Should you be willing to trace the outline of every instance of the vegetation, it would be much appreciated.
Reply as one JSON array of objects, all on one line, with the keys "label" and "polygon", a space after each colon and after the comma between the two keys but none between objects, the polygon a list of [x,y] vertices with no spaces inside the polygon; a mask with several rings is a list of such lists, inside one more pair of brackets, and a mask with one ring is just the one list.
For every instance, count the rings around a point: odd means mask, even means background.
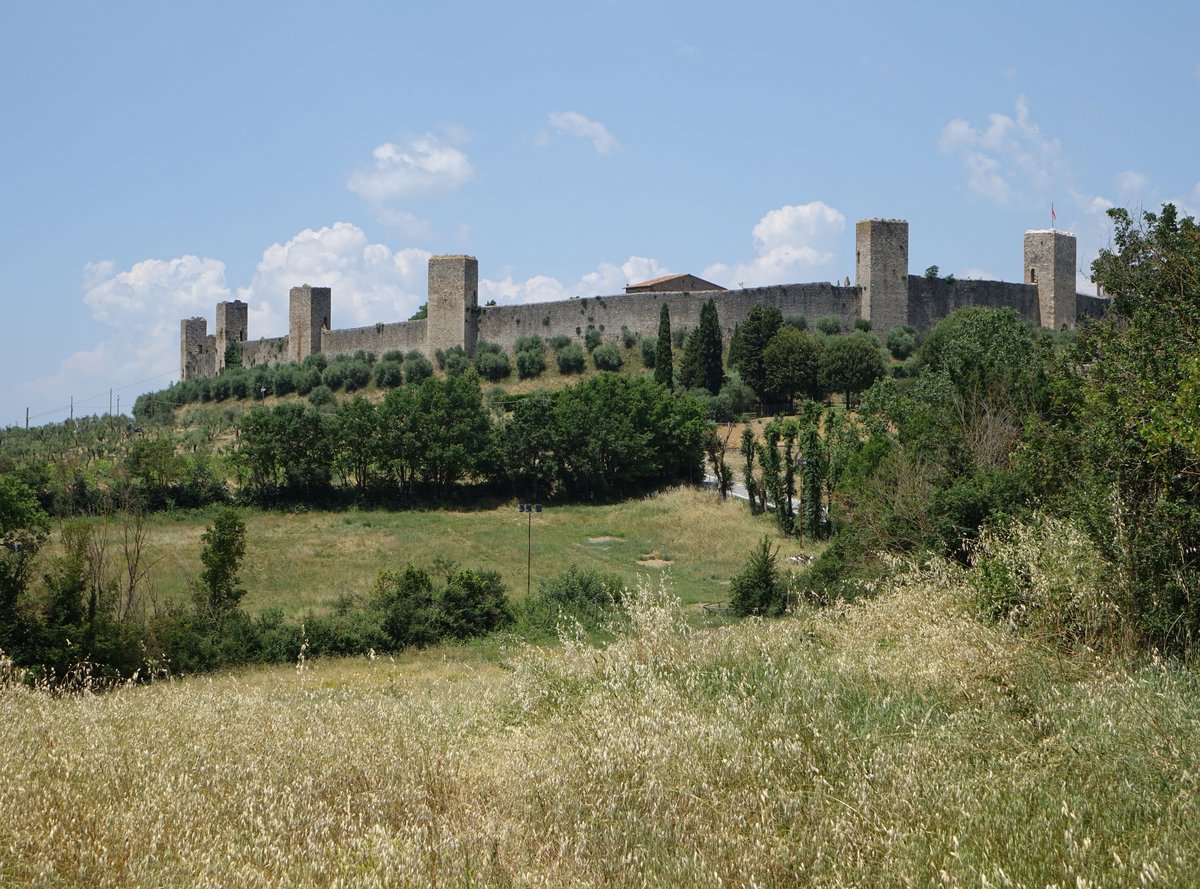
[{"label": "vegetation", "polygon": [[668,388],[672,387],[674,383],[673,356],[672,351],[672,335],[668,305],[664,302],[661,307],[654,362],[648,366],[653,366],[655,381]]},{"label": "vegetation", "polygon": [[719,393],[724,380],[722,356],[723,350],[721,330],[714,300],[710,298],[701,308],[699,327],[686,340],[678,376],[679,382],[685,389],[703,389],[714,396]]}]

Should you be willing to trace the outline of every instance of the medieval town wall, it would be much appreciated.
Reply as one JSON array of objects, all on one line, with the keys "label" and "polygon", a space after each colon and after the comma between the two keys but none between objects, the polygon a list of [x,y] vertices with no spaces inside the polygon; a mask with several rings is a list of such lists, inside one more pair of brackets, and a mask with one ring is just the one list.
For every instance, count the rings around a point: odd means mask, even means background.
[{"label": "medieval town wall", "polygon": [[[1038,287],[1027,284],[979,280],[949,280],[910,275],[908,279],[908,323],[922,332],[930,330],[942,319],[957,309],[969,306],[981,306],[995,309],[1008,307],[1014,309],[1023,319],[1037,325],[1039,321]],[[886,335],[887,329],[875,328],[881,338]]]},{"label": "medieval town wall", "polygon": [[293,361],[289,352],[289,337],[285,336],[273,338],[261,338],[257,340],[248,340],[242,344],[242,357],[244,366],[250,368],[260,366],[267,366],[271,367]]},{"label": "medieval town wall", "polygon": [[352,355],[361,350],[380,358],[386,352],[396,350],[404,352],[415,350],[426,353],[427,322],[423,320],[402,322],[382,323],[363,327],[322,331],[321,337],[321,351],[330,358],[342,355]]}]

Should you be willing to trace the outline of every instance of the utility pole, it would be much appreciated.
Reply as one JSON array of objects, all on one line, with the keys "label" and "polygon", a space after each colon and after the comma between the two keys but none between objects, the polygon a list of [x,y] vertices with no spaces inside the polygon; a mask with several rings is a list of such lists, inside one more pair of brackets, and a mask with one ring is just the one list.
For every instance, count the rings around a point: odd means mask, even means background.
[{"label": "utility pole", "polygon": [[29,407],[27,407],[25,414],[25,429],[28,430],[29,426]]},{"label": "utility pole", "polygon": [[73,395],[70,398],[70,413],[69,417],[73,422]]},{"label": "utility pole", "polygon": [[109,408],[108,413],[111,418],[113,411],[113,392],[110,386],[109,393]]}]

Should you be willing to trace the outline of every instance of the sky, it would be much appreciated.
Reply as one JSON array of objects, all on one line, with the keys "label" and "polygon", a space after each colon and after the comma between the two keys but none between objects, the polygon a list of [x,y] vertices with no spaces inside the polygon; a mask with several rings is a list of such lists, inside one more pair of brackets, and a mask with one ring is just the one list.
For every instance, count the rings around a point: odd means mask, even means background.
[{"label": "sky", "polygon": [[687,271],[726,286],[854,279],[854,222],[871,216],[909,220],[911,273],[933,265],[958,276],[1020,281],[1024,230],[1055,226],[1078,235],[1080,290],[1088,291],[1087,270],[1112,233],[1107,208],[1156,209],[1167,200],[1200,216],[1200,4],[1185,2],[823,3],[600,1],[519,2],[114,2],[4,3],[0,11],[0,258],[3,262],[4,349],[0,351],[0,426],[45,423],[132,407],[135,396],[178,380],[180,318],[204,315],[214,333],[217,301],[246,300],[252,339],[286,334],[288,289],[303,283],[332,287],[334,328],[404,320],[424,302],[429,255],[467,252],[480,260],[480,298],[504,304],[616,293],[633,281]]}]

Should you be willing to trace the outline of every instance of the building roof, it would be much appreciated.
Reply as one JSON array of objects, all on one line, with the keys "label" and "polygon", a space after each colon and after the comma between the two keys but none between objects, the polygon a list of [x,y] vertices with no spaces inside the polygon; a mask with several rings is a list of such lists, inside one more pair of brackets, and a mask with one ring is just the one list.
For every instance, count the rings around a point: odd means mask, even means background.
[{"label": "building roof", "polygon": [[722,290],[726,288],[687,273],[667,275],[657,278],[628,285],[627,291],[646,288],[655,288],[673,281],[687,282],[687,286],[680,288],[686,290]]}]

